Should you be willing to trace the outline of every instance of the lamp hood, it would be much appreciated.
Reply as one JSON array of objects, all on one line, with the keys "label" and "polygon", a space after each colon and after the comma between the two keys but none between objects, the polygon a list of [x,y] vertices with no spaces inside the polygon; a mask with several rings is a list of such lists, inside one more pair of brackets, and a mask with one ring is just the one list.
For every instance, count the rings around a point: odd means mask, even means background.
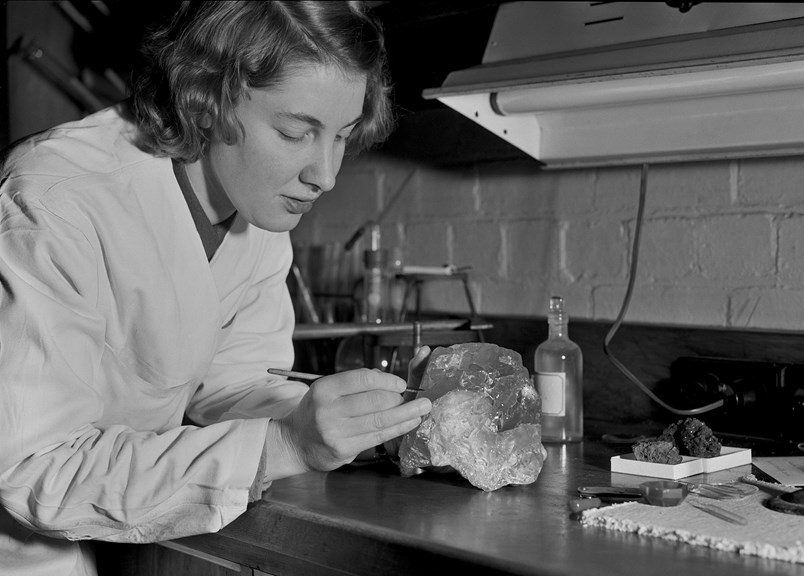
[{"label": "lamp hood", "polygon": [[481,64],[449,73],[441,86],[424,90],[423,98],[438,100],[545,164],[546,168],[612,165],[799,154],[804,153],[804,5],[800,3],[514,2],[499,4]]}]

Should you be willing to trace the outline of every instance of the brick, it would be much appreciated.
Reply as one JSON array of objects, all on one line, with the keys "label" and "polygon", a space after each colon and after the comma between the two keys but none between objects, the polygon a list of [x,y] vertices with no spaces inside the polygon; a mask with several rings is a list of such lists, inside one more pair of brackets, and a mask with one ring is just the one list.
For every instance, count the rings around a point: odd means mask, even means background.
[{"label": "brick", "polygon": [[[435,279],[425,282],[422,288],[422,310],[437,310],[466,316],[470,315],[470,309],[462,282],[456,279]],[[483,296],[483,290],[480,284],[476,280],[470,279],[470,288],[476,308],[480,309]],[[414,305],[414,301],[412,297],[409,304]]]},{"label": "brick", "polygon": [[524,278],[557,277],[560,260],[560,250],[558,230],[554,221],[541,220],[512,221],[507,224],[504,233],[505,250],[508,256],[505,265],[505,273],[504,278],[510,281],[520,281]]},{"label": "brick", "polygon": [[703,277],[713,280],[751,281],[755,284],[770,284],[774,283],[775,263],[771,219],[764,215],[737,215],[705,218],[700,223],[697,236],[700,268]]},{"label": "brick", "polygon": [[404,257],[405,253],[404,249],[405,243],[405,227],[404,223],[391,222],[380,225],[381,233],[381,248],[391,251],[396,250]]},{"label": "brick", "polygon": [[562,271],[568,274],[570,278],[580,281],[588,281],[592,279],[602,279],[609,280],[622,277],[626,260],[625,256],[629,246],[620,222],[614,219],[597,219],[595,220],[576,220],[566,223],[562,231],[564,250]]},{"label": "brick", "polygon": [[450,169],[427,167],[422,167],[409,185],[414,187],[414,205],[419,218],[437,219],[466,217],[477,213],[477,200],[476,187],[477,181],[475,169],[465,167]]},{"label": "brick", "polygon": [[347,229],[355,230],[358,226],[370,219],[376,218],[380,208],[377,199],[378,182],[377,173],[370,171],[341,173],[333,189],[323,194],[316,202],[313,209],[307,216],[314,215],[318,224],[325,225],[330,223],[344,226]]},{"label": "brick", "polygon": [[[331,223],[326,223],[317,225],[316,234],[316,244],[332,243],[336,243],[343,247],[346,244],[352,235],[360,226],[356,226],[353,230],[346,229],[342,226],[335,225]],[[353,249],[362,251],[365,245],[355,245]]]},{"label": "brick", "polygon": [[[570,317],[585,318],[591,313],[589,290],[578,285],[563,285],[554,279],[546,276],[515,281],[505,281],[495,277],[490,277],[471,271],[470,276],[470,288],[478,314],[528,316],[545,317],[550,297],[557,294],[563,297]],[[457,282],[453,285],[447,285],[443,282],[431,282],[423,293],[423,308],[442,310],[457,314],[466,314],[469,308],[462,286]]]},{"label": "brick", "polygon": [[725,161],[717,162],[697,162],[686,164],[657,165],[649,167],[647,186],[646,214],[662,213],[668,210],[688,212],[711,212],[720,209],[728,209],[730,205],[730,162]]},{"label": "brick", "polygon": [[[686,278],[694,272],[696,263],[696,249],[694,237],[695,221],[688,219],[670,219],[644,220],[642,229],[640,243],[638,269],[638,280],[648,279],[664,280]],[[632,229],[629,247],[629,254],[633,249],[633,231]]]},{"label": "brick", "polygon": [[385,214],[384,223],[403,222],[419,217],[416,202],[416,196],[417,184],[420,188],[421,180],[417,174],[417,167],[404,163],[387,163],[387,170],[379,173],[378,202],[381,211],[385,211],[388,206],[393,203]]},{"label": "brick", "polygon": [[517,163],[512,166],[505,164],[481,165],[479,169],[479,183],[480,213],[489,216],[501,216],[509,218],[558,217],[564,215],[593,210],[594,179],[596,174],[591,170],[564,172],[543,171],[530,164]]},{"label": "brick", "polygon": [[738,201],[742,204],[768,206],[782,208],[792,206],[801,206],[804,202],[804,164],[800,158],[768,158],[744,160],[740,161]]},{"label": "brick", "polygon": [[522,279],[511,281],[497,279],[485,279],[478,281],[480,288],[480,312],[487,314],[537,316],[544,316],[546,307],[549,300],[551,283],[547,277],[534,277],[527,282]]},{"label": "brick", "polygon": [[591,318],[592,308],[591,290],[587,284],[575,283],[551,279],[540,294],[531,294],[524,296],[530,300],[531,307],[534,311],[532,315],[546,317],[549,305],[549,301],[552,296],[561,296],[564,300],[565,310],[571,322],[575,318]]},{"label": "brick", "polygon": [[342,244],[332,243],[323,243],[312,245],[294,245],[294,256],[295,262],[299,267],[308,286],[314,293],[343,294],[350,294],[355,280],[362,276],[362,271],[354,258],[354,254],[344,252]]},{"label": "brick", "polygon": [[[542,317],[551,294],[564,295],[572,318],[614,319],[622,303],[637,206],[640,168],[636,166],[554,171],[537,169],[528,162],[495,163],[450,170],[423,166],[380,155],[366,155],[345,162],[337,184],[290,234],[295,245],[344,242],[360,224],[379,212],[411,169],[417,170],[407,189],[382,226],[384,247],[401,246],[407,263],[438,266],[448,262],[472,265],[471,282],[480,313]],[[804,192],[800,188],[804,168],[799,159],[765,159],[706,162],[650,166],[647,210],[636,289],[626,321],[771,329],[800,329],[801,291],[804,281]],[[428,287],[426,307],[464,314],[467,304],[459,281]]]},{"label": "brick", "polygon": [[804,282],[804,217],[796,216],[784,220],[779,223],[779,238],[778,242],[779,260],[779,273],[778,278],[781,283],[800,287]]},{"label": "brick", "polygon": [[730,314],[727,325],[740,328],[761,329],[783,329],[799,331],[804,323],[804,290],[776,288],[751,288],[747,289],[734,290],[730,298]]},{"label": "brick", "polygon": [[439,266],[450,263],[452,256],[449,246],[451,235],[450,225],[443,225],[435,226],[431,223],[411,223],[406,228],[406,248],[405,253],[407,257],[406,263],[411,265],[434,266]]},{"label": "brick", "polygon": [[[636,283],[624,322],[638,322],[668,324],[722,326],[726,323],[728,304],[727,291],[714,287],[694,287],[678,285],[649,285]],[[615,319],[620,312],[626,293],[626,285],[620,286],[602,286],[593,291],[594,305],[594,317],[601,319]]]},{"label": "brick", "polygon": [[486,221],[484,222],[459,222],[454,224],[454,261],[451,263],[460,266],[471,266],[473,271],[493,277],[504,275],[504,268],[502,238],[503,233],[499,223]]},{"label": "brick", "polygon": [[[337,178],[350,178],[360,174],[374,174],[381,178],[385,177],[389,179],[394,179],[398,175],[407,174],[409,171],[417,169],[417,164],[408,160],[377,154],[365,153],[357,156],[345,157]],[[401,183],[401,176],[398,176]]]},{"label": "brick", "polygon": [[640,182],[640,167],[628,166],[626,167],[612,167],[600,168],[596,170],[596,178],[594,184],[594,206],[599,213],[609,213],[635,215],[637,211]]}]

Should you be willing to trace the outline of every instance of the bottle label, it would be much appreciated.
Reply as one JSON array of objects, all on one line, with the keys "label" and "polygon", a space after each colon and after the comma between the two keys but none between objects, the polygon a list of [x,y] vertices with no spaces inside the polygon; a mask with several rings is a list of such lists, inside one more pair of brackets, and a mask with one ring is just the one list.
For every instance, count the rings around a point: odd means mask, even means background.
[{"label": "bottle label", "polygon": [[542,414],[553,416],[564,416],[566,409],[566,401],[565,397],[566,383],[566,374],[563,372],[536,372],[534,376],[536,387],[541,397],[542,407]]}]

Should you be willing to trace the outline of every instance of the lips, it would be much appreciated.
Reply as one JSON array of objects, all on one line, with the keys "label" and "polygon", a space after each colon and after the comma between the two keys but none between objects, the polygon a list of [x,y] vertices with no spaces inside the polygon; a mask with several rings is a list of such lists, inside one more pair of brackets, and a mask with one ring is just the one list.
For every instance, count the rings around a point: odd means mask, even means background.
[{"label": "lips", "polygon": [[305,214],[311,210],[315,199],[307,200],[303,200],[286,196],[282,196],[282,199],[285,206],[289,213],[296,214]]}]

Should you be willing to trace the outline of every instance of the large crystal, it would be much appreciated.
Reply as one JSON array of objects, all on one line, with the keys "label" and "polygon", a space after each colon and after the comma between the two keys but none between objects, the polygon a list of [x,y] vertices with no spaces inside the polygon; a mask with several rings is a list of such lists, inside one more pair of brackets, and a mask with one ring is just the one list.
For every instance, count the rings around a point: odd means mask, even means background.
[{"label": "large crystal", "polygon": [[542,444],[540,419],[541,401],[517,352],[488,343],[455,344],[449,348],[439,347],[432,351],[420,387],[419,397],[429,397],[434,407],[419,427],[404,436],[399,451],[401,473],[407,477],[431,468],[450,467],[458,472],[473,485],[486,491],[492,491],[509,484],[528,484],[534,482],[540,473],[546,454]]}]

